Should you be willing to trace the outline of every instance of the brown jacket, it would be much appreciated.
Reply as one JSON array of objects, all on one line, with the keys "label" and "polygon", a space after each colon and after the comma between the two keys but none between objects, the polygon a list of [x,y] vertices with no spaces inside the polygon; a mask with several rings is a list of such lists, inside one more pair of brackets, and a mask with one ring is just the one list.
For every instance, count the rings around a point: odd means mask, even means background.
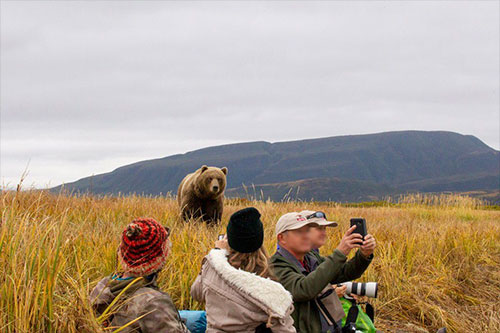
[{"label": "brown jacket", "polygon": [[[117,303],[119,305],[113,307],[112,315],[107,319],[106,326],[121,327],[142,316],[144,316],[121,331],[125,333],[133,332],[142,333],[156,332],[181,333],[189,333],[169,295],[159,290],[156,284],[156,277],[151,281],[140,281],[135,283],[125,291],[128,293],[122,295]],[[92,305],[96,311],[97,315],[101,315],[108,307],[115,298],[133,280],[126,280],[120,281],[107,277],[102,279],[92,291],[90,295],[90,300]]]},{"label": "brown jacket", "polygon": [[207,323],[207,333],[224,332],[255,332],[256,327],[266,322],[274,333],[280,332],[285,333],[296,332],[291,315],[293,308],[293,301],[290,293],[279,283],[231,266],[227,259],[227,254],[226,250],[213,249],[203,260],[202,269],[191,288],[191,295],[195,300],[206,303]]}]

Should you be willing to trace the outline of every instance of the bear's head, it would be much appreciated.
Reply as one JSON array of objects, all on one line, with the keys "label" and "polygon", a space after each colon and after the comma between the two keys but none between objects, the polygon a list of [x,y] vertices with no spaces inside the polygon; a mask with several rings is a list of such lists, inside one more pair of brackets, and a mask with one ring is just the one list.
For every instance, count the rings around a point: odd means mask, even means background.
[{"label": "bear's head", "polygon": [[226,177],[228,170],[226,167],[221,168],[213,167],[209,167],[204,165],[196,171],[198,172],[195,188],[198,196],[204,198],[216,198],[224,192],[226,185]]}]

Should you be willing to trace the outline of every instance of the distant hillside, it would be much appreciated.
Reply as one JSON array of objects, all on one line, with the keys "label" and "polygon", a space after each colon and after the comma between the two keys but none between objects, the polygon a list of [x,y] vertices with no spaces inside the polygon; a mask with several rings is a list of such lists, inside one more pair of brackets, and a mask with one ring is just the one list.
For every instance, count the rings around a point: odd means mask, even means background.
[{"label": "distant hillside", "polygon": [[[178,184],[186,174],[198,168],[203,164],[228,167],[228,195],[241,194],[245,185],[262,185],[262,189],[272,193],[272,200],[281,200],[283,188],[288,186],[288,190],[302,184],[297,199],[305,199],[309,196],[317,198],[314,192],[322,191],[321,197],[335,200],[343,199],[363,202],[354,198],[377,197],[400,191],[458,191],[495,190],[500,189],[500,153],[473,136],[441,131],[400,131],[365,135],[342,136],[276,143],[262,142],[239,143],[206,148],[190,152],[152,160],[143,161],[121,167],[111,172],[81,179],[64,185],[66,189],[79,192],[89,191],[97,194],[140,193],[156,195],[176,192]],[[329,179],[323,184],[317,179]],[[53,191],[61,190],[58,185]]]},{"label": "distant hillside", "polygon": [[361,181],[340,179],[336,178],[314,178],[289,182],[248,186],[243,186],[226,190],[226,197],[243,197],[251,199],[264,200],[271,199],[277,201],[297,200],[312,201],[361,202],[382,200],[389,195],[394,195],[399,192],[390,186]]}]

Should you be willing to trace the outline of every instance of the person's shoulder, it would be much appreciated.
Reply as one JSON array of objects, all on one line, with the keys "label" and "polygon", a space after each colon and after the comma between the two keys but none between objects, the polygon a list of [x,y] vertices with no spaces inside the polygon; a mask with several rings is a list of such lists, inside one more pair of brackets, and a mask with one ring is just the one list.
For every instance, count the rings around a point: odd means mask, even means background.
[{"label": "person's shoulder", "polygon": [[100,280],[99,281],[97,285],[107,285],[111,278],[111,276],[108,276],[104,277]]},{"label": "person's shoulder", "polygon": [[108,287],[109,279],[110,281],[110,276],[109,276],[102,278],[93,289],[90,294],[90,299],[91,303],[107,302],[108,301],[112,299],[113,297]]},{"label": "person's shoulder", "polygon": [[158,289],[147,287],[142,287],[135,291],[133,297],[137,303],[144,304],[159,306],[160,305],[166,306],[170,308],[175,307],[172,299],[169,294],[165,292]]},{"label": "person's shoulder", "polygon": [[270,258],[270,262],[273,267],[294,267],[295,265],[282,255],[278,252],[277,252]]},{"label": "person's shoulder", "polygon": [[98,282],[94,288],[93,289],[91,293],[92,294],[97,292],[101,292],[103,289],[107,288],[111,277],[109,276],[107,276],[98,281]]},{"label": "person's shoulder", "polygon": [[278,262],[285,259],[284,258],[281,254],[280,254],[277,252],[276,252],[269,258],[271,259],[269,259],[272,264],[276,263],[274,262]]},{"label": "person's shoulder", "polygon": [[137,296],[141,295],[146,298],[151,299],[156,299],[156,298],[160,299],[164,298],[167,299],[171,299],[170,295],[167,293],[156,288],[146,287],[142,287],[135,291],[135,296]]}]

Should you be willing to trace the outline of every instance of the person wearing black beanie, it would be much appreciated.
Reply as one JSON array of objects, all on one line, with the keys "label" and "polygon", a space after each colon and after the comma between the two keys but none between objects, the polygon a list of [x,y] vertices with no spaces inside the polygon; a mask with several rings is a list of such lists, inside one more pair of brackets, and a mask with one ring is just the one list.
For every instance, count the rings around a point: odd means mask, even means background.
[{"label": "person wearing black beanie", "polygon": [[291,315],[293,308],[293,300],[290,293],[279,283],[275,279],[269,268],[269,257],[263,244],[264,238],[264,229],[259,211],[252,206],[235,212],[230,218],[227,227],[227,234],[225,238],[215,242],[215,248],[204,258],[201,271],[191,288],[191,294],[194,299],[206,303],[207,333],[223,332],[274,332],[291,333],[296,332]]},{"label": "person wearing black beanie", "polygon": [[227,228],[227,240],[230,247],[240,253],[249,253],[257,251],[262,246],[264,237],[264,232],[263,225],[260,219],[261,215],[257,209],[253,207],[249,207],[235,212],[230,218]]}]

